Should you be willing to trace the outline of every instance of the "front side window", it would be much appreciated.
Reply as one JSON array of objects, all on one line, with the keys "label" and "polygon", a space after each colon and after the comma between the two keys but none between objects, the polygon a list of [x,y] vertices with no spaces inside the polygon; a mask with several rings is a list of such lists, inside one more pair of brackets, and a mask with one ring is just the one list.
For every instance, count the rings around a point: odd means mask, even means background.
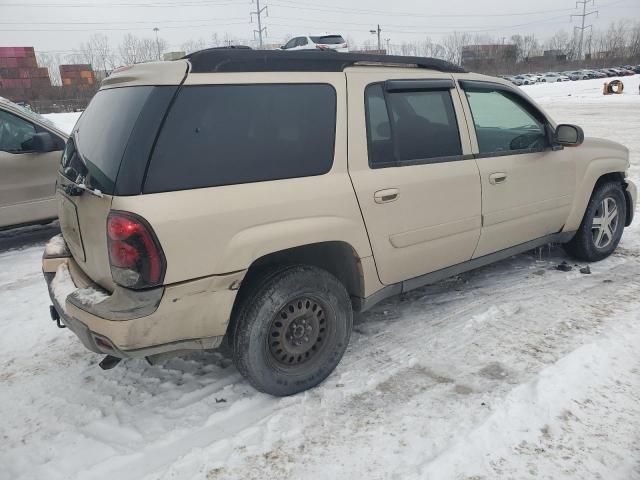
[{"label": "front side window", "polygon": [[0,110],[0,151],[12,153],[21,153],[30,151],[31,149],[29,145],[36,132],[34,125],[13,114]]},{"label": "front side window", "polygon": [[306,37],[299,37],[296,45],[299,46],[306,46],[308,43],[308,41]]},{"label": "front side window", "polygon": [[367,87],[365,94],[370,165],[375,167],[396,165],[406,161],[428,163],[430,159],[454,157],[462,155],[462,151],[458,126],[450,91],[443,90],[401,91],[384,94],[383,84],[375,84]]},{"label": "front side window", "polygon": [[182,88],[169,112],[156,144],[150,163],[144,188],[145,193],[190,189],[320,175],[329,172],[333,163],[336,116],[336,91],[329,84],[254,84],[250,85],[210,85],[186,86]]},{"label": "front side window", "polygon": [[465,90],[473,118],[480,154],[488,154],[495,153],[500,154],[542,150],[548,146],[545,124],[539,113],[534,111],[521,99],[514,94],[499,90]]}]

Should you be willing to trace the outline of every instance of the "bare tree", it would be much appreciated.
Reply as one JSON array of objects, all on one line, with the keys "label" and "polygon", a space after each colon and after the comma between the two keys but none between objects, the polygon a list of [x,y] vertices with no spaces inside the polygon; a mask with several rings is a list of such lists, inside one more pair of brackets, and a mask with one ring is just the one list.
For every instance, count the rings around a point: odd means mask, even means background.
[{"label": "bare tree", "polygon": [[49,73],[49,77],[52,85],[57,86],[63,85],[62,84],[59,68],[60,64],[64,63],[62,55],[58,53],[54,54],[50,53],[37,53],[37,62],[40,67],[46,67]]},{"label": "bare tree", "polygon": [[131,64],[155,61],[158,59],[158,54],[167,50],[167,42],[163,39],[147,38],[140,38],[128,33],[123,39],[118,48],[119,54],[119,58],[122,64]]}]

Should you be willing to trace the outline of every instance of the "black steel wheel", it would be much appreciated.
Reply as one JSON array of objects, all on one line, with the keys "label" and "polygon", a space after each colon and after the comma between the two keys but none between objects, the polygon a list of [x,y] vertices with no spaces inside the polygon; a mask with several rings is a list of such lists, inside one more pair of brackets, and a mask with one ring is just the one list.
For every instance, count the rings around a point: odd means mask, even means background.
[{"label": "black steel wheel", "polygon": [[347,347],[352,327],[353,315],[350,298],[344,286],[330,273],[317,267],[299,265],[279,269],[264,273],[245,286],[233,319],[232,338],[234,361],[237,368],[255,388],[266,393],[279,396],[291,395],[308,389],[320,383],[335,369]]}]

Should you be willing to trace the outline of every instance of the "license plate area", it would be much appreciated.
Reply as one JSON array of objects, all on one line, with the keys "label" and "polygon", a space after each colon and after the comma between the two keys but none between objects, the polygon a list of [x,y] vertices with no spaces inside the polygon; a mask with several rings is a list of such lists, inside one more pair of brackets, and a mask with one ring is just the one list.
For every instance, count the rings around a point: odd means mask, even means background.
[{"label": "license plate area", "polygon": [[77,207],[66,195],[62,194],[59,213],[59,221],[61,230],[64,238],[71,252],[75,258],[83,262],[86,260],[84,248],[82,241],[82,237],[79,224]]}]

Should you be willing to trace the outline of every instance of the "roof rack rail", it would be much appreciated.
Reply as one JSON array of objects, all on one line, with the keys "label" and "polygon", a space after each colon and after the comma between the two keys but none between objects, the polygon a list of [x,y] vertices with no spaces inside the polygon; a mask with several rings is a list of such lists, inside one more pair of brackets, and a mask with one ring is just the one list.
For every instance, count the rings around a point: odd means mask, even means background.
[{"label": "roof rack rail", "polygon": [[459,66],[443,60],[425,57],[366,54],[360,53],[341,53],[330,51],[324,51],[304,50],[289,52],[277,50],[254,50],[243,48],[236,48],[219,47],[198,51],[183,57],[191,62],[191,73],[234,72],[339,72],[350,66],[359,65],[370,65],[411,67],[429,69],[450,73],[466,73],[464,69]]}]

